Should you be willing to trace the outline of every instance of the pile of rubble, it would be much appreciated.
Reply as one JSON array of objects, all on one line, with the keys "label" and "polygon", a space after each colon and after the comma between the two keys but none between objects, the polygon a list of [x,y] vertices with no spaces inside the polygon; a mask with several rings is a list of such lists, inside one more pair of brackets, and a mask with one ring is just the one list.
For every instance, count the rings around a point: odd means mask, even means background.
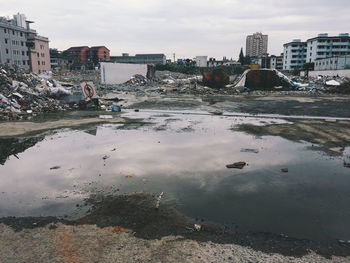
[{"label": "pile of rubble", "polygon": [[344,77],[334,76],[319,76],[315,77],[293,77],[292,79],[296,85],[296,90],[323,93],[333,93],[346,94],[350,94],[350,79]]},{"label": "pile of rubble", "polygon": [[37,112],[44,112],[64,110],[70,107],[57,99],[70,94],[70,91],[63,87],[56,81],[45,78],[32,73],[28,73],[14,65],[7,65],[5,66],[0,66],[0,120],[20,119],[29,115],[35,114]]}]

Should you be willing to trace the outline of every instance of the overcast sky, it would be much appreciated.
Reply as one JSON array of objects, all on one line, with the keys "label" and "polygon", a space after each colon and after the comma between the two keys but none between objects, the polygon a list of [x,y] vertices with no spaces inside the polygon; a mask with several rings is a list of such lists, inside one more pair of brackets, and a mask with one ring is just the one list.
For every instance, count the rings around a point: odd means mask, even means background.
[{"label": "overcast sky", "polygon": [[220,59],[224,56],[230,58],[237,59],[241,47],[245,50],[245,44],[246,36],[255,32],[261,32],[268,35],[268,53],[277,55],[283,51],[283,44],[294,39],[300,39],[304,40],[314,37],[319,33],[327,32],[332,35],[350,31],[350,0],[196,0],[58,0],[0,0],[0,16],[11,16],[17,12],[24,13],[28,19],[36,22],[31,26],[41,35],[49,37],[51,48],[66,49],[72,46],[86,46],[104,45],[111,50],[111,55],[120,55],[125,52],[131,55],[138,53],[164,53],[170,59],[175,52],[177,58],[193,57],[197,55],[205,55]]}]

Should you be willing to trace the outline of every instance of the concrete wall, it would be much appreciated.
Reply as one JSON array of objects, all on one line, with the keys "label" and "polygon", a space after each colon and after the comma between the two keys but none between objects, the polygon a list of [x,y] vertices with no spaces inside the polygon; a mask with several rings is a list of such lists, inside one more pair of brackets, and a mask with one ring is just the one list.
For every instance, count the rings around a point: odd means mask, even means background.
[{"label": "concrete wall", "polygon": [[350,65],[350,55],[346,56],[333,57],[317,60],[315,62],[315,70],[341,70],[345,69],[346,65]]},{"label": "concrete wall", "polygon": [[316,77],[320,75],[325,76],[332,76],[349,77],[350,79],[350,70],[329,70],[325,71],[311,71],[309,72],[309,76],[314,77]]},{"label": "concrete wall", "polygon": [[124,83],[129,80],[133,76],[137,74],[139,74],[146,77],[147,73],[147,65],[145,64],[132,64],[116,63],[112,63],[102,62],[101,65],[101,83],[104,84],[120,84]]}]

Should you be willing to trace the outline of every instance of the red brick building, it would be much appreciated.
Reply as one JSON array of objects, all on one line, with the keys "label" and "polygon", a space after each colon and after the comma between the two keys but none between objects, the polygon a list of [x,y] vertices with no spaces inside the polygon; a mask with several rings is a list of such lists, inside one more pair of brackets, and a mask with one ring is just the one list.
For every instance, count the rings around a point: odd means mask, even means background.
[{"label": "red brick building", "polygon": [[107,61],[105,60],[110,60],[110,50],[104,46],[93,46],[95,47],[91,47],[89,51],[90,53],[90,58],[94,58],[95,56],[98,60]]},{"label": "red brick building", "polygon": [[97,66],[100,61],[109,61],[110,59],[110,50],[104,46],[95,46],[90,48],[87,46],[81,46],[77,47],[72,47],[65,51],[64,50],[64,55],[68,58],[68,62],[71,68],[73,69],[92,68],[96,66]]}]

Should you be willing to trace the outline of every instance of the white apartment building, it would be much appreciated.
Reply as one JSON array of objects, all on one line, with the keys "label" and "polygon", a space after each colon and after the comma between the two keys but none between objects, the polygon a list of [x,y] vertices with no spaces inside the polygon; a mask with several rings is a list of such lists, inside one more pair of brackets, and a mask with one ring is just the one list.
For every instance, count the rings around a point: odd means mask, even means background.
[{"label": "white apartment building", "polygon": [[330,36],[329,37],[327,33],[323,33],[314,38],[307,40],[307,57],[306,62],[315,62],[316,60],[330,57],[339,56],[350,55],[350,37],[348,33],[342,33],[337,36]]},{"label": "white apartment building", "polygon": [[300,39],[296,39],[289,43],[284,44],[283,59],[283,70],[289,70],[300,69],[302,68],[306,61],[307,44],[306,42],[302,42]]},{"label": "white apartment building", "polygon": [[299,69],[303,67],[304,63],[309,62],[315,62],[321,59],[333,57],[350,55],[350,37],[348,33],[342,33],[337,36],[330,36],[326,33],[321,33],[317,37],[309,39],[305,42],[301,42],[301,40],[295,40],[289,43],[284,44],[284,57],[283,62],[284,64],[283,69],[288,70]]}]

